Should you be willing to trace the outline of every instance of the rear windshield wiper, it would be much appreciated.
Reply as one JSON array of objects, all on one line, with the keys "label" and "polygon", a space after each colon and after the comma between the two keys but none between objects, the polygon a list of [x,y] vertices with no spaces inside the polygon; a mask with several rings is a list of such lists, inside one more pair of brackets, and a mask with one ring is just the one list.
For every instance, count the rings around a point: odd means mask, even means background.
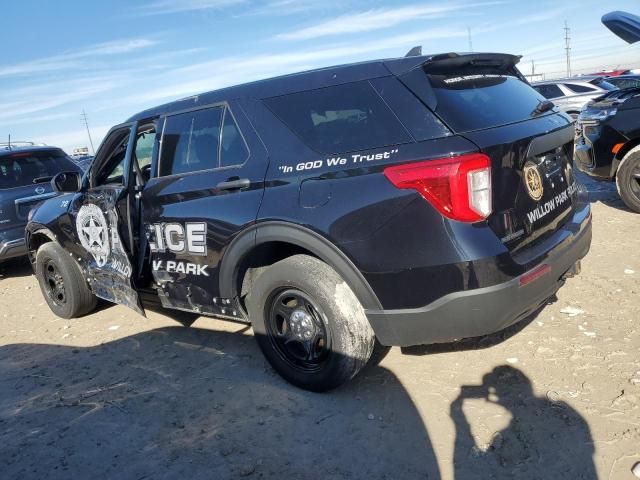
[{"label": "rear windshield wiper", "polygon": [[548,100],[543,100],[545,101],[541,101],[531,113],[530,116],[534,117],[548,111],[553,109],[555,105],[554,103]]}]

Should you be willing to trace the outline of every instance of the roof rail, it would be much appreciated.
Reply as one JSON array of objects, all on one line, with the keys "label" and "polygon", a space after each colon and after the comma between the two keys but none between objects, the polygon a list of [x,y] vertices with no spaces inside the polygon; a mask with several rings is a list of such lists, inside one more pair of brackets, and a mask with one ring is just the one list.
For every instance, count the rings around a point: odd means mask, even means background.
[{"label": "roof rail", "polygon": [[31,141],[15,141],[11,140],[10,142],[0,142],[0,149],[5,150],[11,150],[15,147],[38,146],[46,146],[46,143],[38,143]]}]

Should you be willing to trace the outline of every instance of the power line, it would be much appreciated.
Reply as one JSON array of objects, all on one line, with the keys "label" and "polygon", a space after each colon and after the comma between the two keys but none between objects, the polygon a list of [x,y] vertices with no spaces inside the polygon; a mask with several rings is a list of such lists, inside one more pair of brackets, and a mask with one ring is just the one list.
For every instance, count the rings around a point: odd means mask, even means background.
[{"label": "power line", "polygon": [[564,28],[565,32],[565,40],[566,62],[566,73],[567,77],[571,77],[571,72],[570,53],[571,49],[570,44],[570,27],[569,29],[566,19]]},{"label": "power line", "polygon": [[95,155],[95,151],[91,136],[86,113],[84,109],[83,109],[81,117],[84,122],[87,132],[92,151],[93,155]]}]

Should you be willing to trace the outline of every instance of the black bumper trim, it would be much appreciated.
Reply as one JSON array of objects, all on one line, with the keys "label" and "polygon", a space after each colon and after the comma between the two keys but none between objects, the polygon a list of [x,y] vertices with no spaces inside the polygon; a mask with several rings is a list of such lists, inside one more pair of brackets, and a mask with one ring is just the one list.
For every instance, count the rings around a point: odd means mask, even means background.
[{"label": "black bumper trim", "polygon": [[16,239],[14,240],[10,240],[0,243],[0,260],[4,260],[25,255],[28,253],[27,247],[24,239]]},{"label": "black bumper trim", "polygon": [[543,276],[524,286],[520,286],[520,276],[499,285],[448,294],[424,307],[413,309],[383,310],[367,310],[366,314],[379,340],[383,345],[406,346],[451,342],[460,339],[487,335],[501,330],[530,315],[548,300],[564,283],[564,275],[581,259],[589,252],[592,233],[590,216],[583,224],[570,243],[564,244],[551,251],[543,263],[549,265],[550,271]]}]

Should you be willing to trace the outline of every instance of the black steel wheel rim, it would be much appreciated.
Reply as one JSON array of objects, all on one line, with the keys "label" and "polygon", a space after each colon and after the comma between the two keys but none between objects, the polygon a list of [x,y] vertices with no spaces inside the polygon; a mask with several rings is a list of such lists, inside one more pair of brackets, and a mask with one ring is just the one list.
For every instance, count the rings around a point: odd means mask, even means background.
[{"label": "black steel wheel rim", "polygon": [[307,373],[320,370],[328,358],[331,348],[331,339],[324,314],[310,296],[298,289],[289,288],[275,291],[271,296],[266,306],[266,332],[272,345],[281,358],[293,368]]},{"label": "black steel wheel rim", "polygon": [[55,304],[60,305],[66,304],[67,298],[65,290],[64,280],[56,264],[53,260],[50,259],[45,262],[43,272],[45,283],[45,290],[47,295]]}]

